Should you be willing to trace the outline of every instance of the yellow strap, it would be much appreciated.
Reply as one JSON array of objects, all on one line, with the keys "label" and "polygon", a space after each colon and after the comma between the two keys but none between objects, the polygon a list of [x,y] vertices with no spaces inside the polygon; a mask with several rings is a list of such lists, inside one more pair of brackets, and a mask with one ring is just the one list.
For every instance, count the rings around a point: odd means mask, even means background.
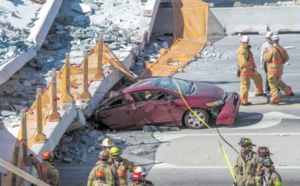
[{"label": "yellow strap", "polygon": [[222,153],[227,165],[230,172],[233,178],[234,182],[236,182],[236,180],[234,174],[233,169],[231,165],[226,152],[222,144],[217,137],[217,135],[214,130],[212,130],[212,128],[196,114],[190,107],[183,96],[179,86],[178,85],[175,79],[173,77],[172,79],[175,83],[182,100],[183,100],[188,109],[192,112],[195,117],[204,124],[207,128],[211,129],[214,134],[214,135],[217,139],[220,145],[220,146]]}]

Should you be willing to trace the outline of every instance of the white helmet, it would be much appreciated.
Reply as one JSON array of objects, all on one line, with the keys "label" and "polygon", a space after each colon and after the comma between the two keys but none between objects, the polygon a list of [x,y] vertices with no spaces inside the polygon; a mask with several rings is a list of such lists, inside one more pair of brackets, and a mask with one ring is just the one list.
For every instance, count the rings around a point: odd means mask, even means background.
[{"label": "white helmet", "polygon": [[105,138],[102,142],[102,146],[105,147],[110,147],[114,146],[114,144],[111,139],[107,137],[108,138]]},{"label": "white helmet", "polygon": [[145,167],[137,166],[134,172],[137,173],[141,173],[141,175],[147,175],[148,171],[147,170]]},{"label": "white helmet", "polygon": [[269,31],[266,33],[266,38],[271,38],[273,36],[273,32]]},{"label": "white helmet", "polygon": [[249,42],[250,39],[249,38],[247,35],[244,35],[240,38],[240,42]]},{"label": "white helmet", "polygon": [[270,39],[273,41],[279,41],[279,37],[277,35],[273,35]]}]

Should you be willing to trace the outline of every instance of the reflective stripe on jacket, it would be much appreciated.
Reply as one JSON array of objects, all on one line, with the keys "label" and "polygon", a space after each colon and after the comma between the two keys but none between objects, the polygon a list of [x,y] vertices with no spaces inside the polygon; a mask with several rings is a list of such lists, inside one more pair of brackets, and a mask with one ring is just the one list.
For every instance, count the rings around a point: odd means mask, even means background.
[{"label": "reflective stripe on jacket", "polygon": [[267,182],[267,186],[282,186],[282,180],[280,175],[275,170],[271,170],[270,173],[270,175],[266,181]]},{"label": "reflective stripe on jacket", "polygon": [[245,161],[240,153],[237,158],[234,167],[234,173],[236,180],[237,185],[241,185],[245,184],[249,186],[256,186],[256,183],[255,176],[259,160],[259,157],[255,152],[251,151],[248,154],[248,159],[249,160]]},{"label": "reflective stripe on jacket", "polygon": [[88,180],[87,186],[93,186],[97,183],[101,182],[102,180],[97,179],[96,176],[96,172],[100,170],[103,170],[105,174],[105,178],[103,182],[108,185],[113,186],[118,186],[119,184],[119,178],[116,171],[115,167],[111,166],[108,162],[104,161],[98,161],[96,164],[96,165],[91,171],[89,175]]},{"label": "reflective stripe on jacket", "polygon": [[36,157],[32,157],[32,162],[37,171],[38,177],[39,179],[48,184],[52,186],[56,186],[58,185],[59,177],[59,173],[57,169],[55,169],[53,164],[49,162],[45,161],[40,162]]},{"label": "reflective stripe on jacket", "polygon": [[264,59],[267,63],[267,68],[268,76],[278,76],[283,74],[283,64],[285,64],[289,59],[289,57],[285,49],[282,47],[278,45],[273,45],[264,55]]},{"label": "reflective stripe on jacket", "polygon": [[238,49],[236,53],[237,55],[238,65],[241,72],[240,76],[250,76],[254,74],[254,68],[256,68],[255,61],[254,63],[253,55],[249,48],[249,47],[246,46],[242,44],[241,45]]},{"label": "reflective stripe on jacket", "polygon": [[[119,163],[118,167],[116,167],[118,175],[119,175],[120,184],[121,186],[126,185],[128,185],[127,179],[128,175],[127,176],[127,171],[133,172],[135,168],[133,163],[128,160],[124,158],[122,158],[119,161]],[[111,157],[109,161],[113,167],[114,165],[115,167],[113,159]]]}]

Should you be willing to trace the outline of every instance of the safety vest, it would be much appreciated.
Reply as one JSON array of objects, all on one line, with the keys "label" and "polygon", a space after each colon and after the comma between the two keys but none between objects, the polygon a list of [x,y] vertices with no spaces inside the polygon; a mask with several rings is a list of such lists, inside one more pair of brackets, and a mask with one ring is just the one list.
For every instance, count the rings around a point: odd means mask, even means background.
[{"label": "safety vest", "polygon": [[250,76],[254,74],[254,68],[256,68],[256,67],[253,56],[252,52],[251,52],[249,47],[245,46],[242,43],[241,45],[238,49],[236,53],[237,54],[238,66],[241,72],[240,76]]}]

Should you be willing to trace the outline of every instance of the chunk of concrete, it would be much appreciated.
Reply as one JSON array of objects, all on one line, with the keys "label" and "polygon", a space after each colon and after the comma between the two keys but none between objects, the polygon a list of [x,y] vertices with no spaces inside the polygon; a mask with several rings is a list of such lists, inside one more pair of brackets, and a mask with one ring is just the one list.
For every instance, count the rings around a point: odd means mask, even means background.
[{"label": "chunk of concrete", "polygon": [[150,132],[161,131],[159,132],[166,131],[178,131],[180,130],[179,127],[170,127],[158,126],[154,126],[146,125],[148,126],[144,126],[143,129],[144,132]]},{"label": "chunk of concrete", "polygon": [[71,124],[70,125],[67,130],[66,132],[72,131],[72,130],[80,128],[86,125],[86,122],[85,117],[82,111],[81,110],[77,110],[77,120]]},{"label": "chunk of concrete", "polygon": [[71,10],[72,9],[80,13],[81,13],[85,14],[90,12],[92,11],[89,5],[80,3],[75,3],[71,6]]}]

